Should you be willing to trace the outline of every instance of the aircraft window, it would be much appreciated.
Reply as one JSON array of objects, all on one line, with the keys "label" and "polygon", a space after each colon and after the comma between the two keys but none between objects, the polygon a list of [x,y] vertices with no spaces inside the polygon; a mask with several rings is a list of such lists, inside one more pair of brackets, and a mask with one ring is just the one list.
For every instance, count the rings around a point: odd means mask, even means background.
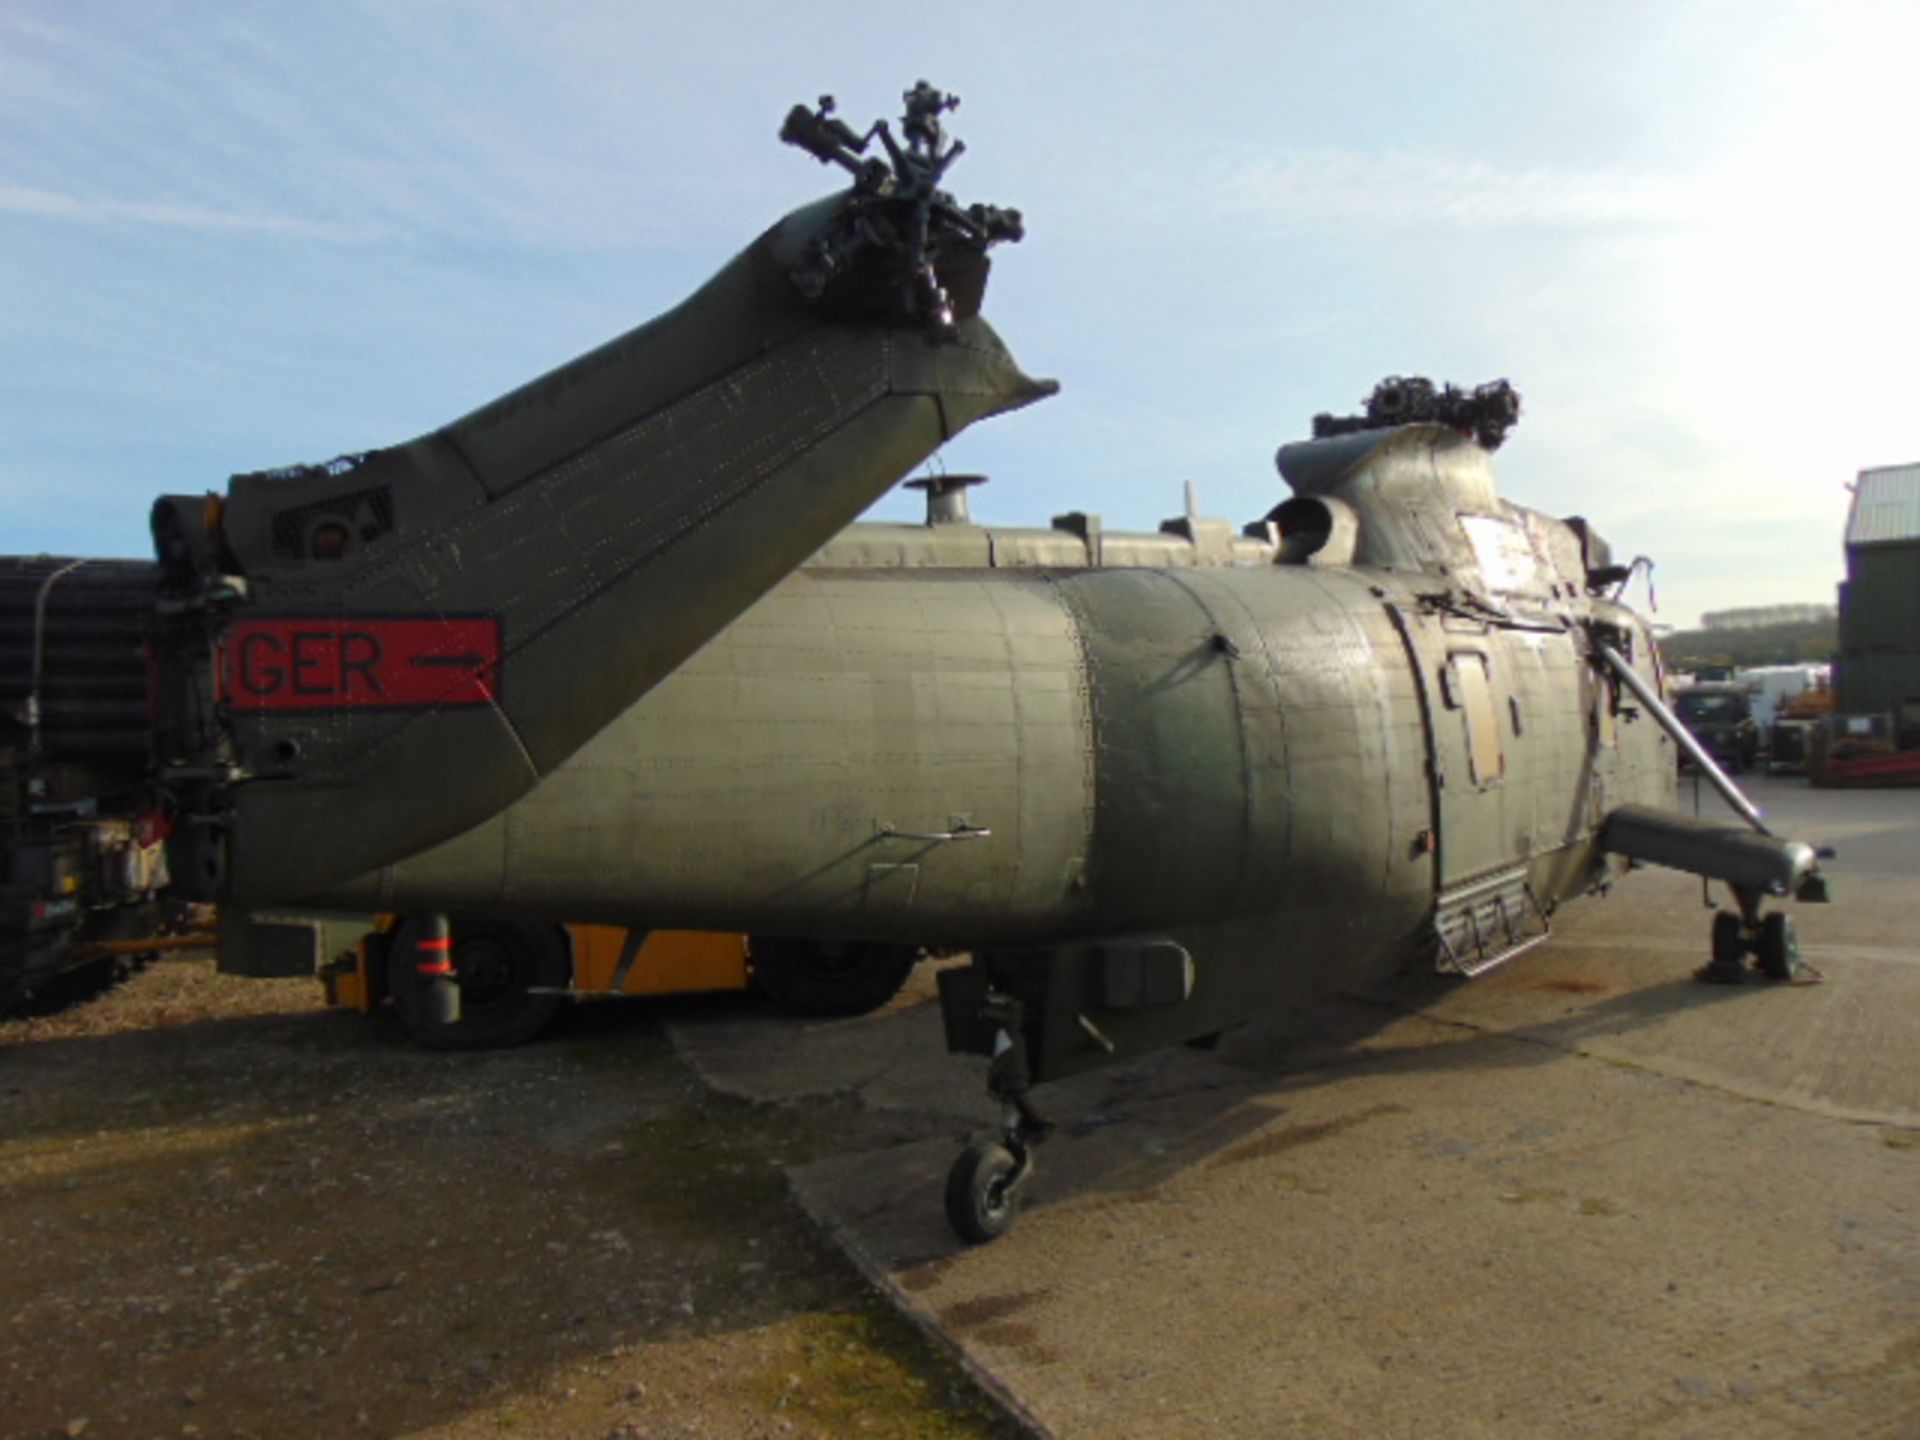
[{"label": "aircraft window", "polygon": [[1475,783],[1484,786],[1498,781],[1504,773],[1504,758],[1486,656],[1470,652],[1457,652],[1449,656],[1447,668],[1449,702],[1461,709],[1465,724],[1469,764]]}]

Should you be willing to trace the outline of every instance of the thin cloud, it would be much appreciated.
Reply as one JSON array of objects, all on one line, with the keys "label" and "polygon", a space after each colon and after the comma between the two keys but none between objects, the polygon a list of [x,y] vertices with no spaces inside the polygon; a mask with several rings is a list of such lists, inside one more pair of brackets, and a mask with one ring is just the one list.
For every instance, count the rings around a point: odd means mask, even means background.
[{"label": "thin cloud", "polygon": [[1215,181],[1216,198],[1222,207],[1239,217],[1261,219],[1277,225],[1341,225],[1376,230],[1448,227],[1467,229],[1519,229],[1686,226],[1702,222],[1709,213],[1701,183],[1677,178],[1551,168],[1503,168],[1480,159],[1403,152],[1380,155],[1330,150],[1255,158],[1225,171]]},{"label": "thin cloud", "polygon": [[125,224],[201,231],[264,235],[342,243],[361,243],[379,238],[387,232],[386,227],[372,222],[327,221],[266,214],[237,213],[179,204],[88,199],[57,191],[19,185],[0,185],[0,214],[108,225]]}]

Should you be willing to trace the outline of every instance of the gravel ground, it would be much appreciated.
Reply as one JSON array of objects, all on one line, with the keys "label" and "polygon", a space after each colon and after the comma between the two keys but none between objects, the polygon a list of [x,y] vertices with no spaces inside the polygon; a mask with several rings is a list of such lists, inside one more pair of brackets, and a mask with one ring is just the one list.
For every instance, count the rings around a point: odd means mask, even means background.
[{"label": "gravel ground", "polygon": [[662,1015],[740,1000],[587,1007],[554,1038],[518,1051],[444,1056],[414,1049],[389,1022],[322,1010],[313,983],[218,977],[205,957],[155,966],[98,999],[59,1014],[0,1023],[0,1436],[282,1437],[1014,1437],[1022,1433],[863,1282],[790,1203],[784,1166],[887,1141],[889,1120],[845,1099],[794,1109],[717,1098],[690,1077],[660,1030]]}]

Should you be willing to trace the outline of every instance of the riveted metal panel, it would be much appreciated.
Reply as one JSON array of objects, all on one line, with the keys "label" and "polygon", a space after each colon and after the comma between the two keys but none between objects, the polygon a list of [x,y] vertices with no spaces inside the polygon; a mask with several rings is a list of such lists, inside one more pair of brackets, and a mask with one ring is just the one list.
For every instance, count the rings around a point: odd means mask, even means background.
[{"label": "riveted metal panel", "polygon": [[[644,919],[647,923],[930,941],[965,940],[1054,923],[1079,904],[1091,809],[1090,731],[1075,624],[1046,578],[977,571],[801,573],[782,585],[516,807],[462,840],[388,869],[381,888],[392,898],[453,890],[494,907],[581,919]],[[972,828],[992,834],[949,841],[918,838]]]},{"label": "riveted metal panel", "polygon": [[1244,758],[1228,656],[1215,644],[1216,623],[1190,591],[1164,571],[1118,570],[1063,577],[1059,587],[1078,620],[1086,649],[1095,745],[1096,841],[1088,875],[1104,925],[1122,930],[1135,923],[1166,923],[1167,918],[1231,913],[1240,891],[1246,844]]}]

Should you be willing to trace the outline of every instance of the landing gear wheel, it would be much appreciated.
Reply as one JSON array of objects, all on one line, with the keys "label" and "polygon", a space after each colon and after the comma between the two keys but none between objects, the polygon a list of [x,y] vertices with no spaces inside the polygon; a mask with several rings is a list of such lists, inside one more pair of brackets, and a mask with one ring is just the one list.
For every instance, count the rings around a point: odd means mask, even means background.
[{"label": "landing gear wheel", "polygon": [[750,944],[755,985],[777,1009],[796,1016],[849,1016],[870,1013],[894,997],[905,983],[922,952],[915,946],[872,942],[755,937]]},{"label": "landing gear wheel", "polygon": [[1721,910],[1714,915],[1711,931],[1711,959],[1709,964],[1695,972],[1698,980],[1708,983],[1737,984],[1745,980],[1743,961],[1746,948],[1740,917],[1731,911]]},{"label": "landing gear wheel", "polygon": [[1792,981],[1800,972],[1799,945],[1790,918],[1784,913],[1777,911],[1764,916],[1755,964],[1764,977],[1773,981]]},{"label": "landing gear wheel", "polygon": [[1012,1152],[1002,1144],[984,1143],[972,1145],[959,1155],[949,1172],[945,1192],[945,1207],[950,1224],[959,1238],[968,1244],[982,1244],[998,1238],[1011,1227],[1018,1210],[1018,1194],[1015,1188],[1016,1172],[1022,1168]]},{"label": "landing gear wheel", "polygon": [[528,1041],[556,1017],[571,979],[571,963],[562,934],[553,926],[453,920],[451,958],[460,992],[460,1018],[450,1024],[433,1019],[427,989],[430,982],[418,973],[417,926],[409,920],[395,932],[388,959],[388,986],[398,1015],[413,1040],[436,1050],[462,1050],[511,1047]]}]

